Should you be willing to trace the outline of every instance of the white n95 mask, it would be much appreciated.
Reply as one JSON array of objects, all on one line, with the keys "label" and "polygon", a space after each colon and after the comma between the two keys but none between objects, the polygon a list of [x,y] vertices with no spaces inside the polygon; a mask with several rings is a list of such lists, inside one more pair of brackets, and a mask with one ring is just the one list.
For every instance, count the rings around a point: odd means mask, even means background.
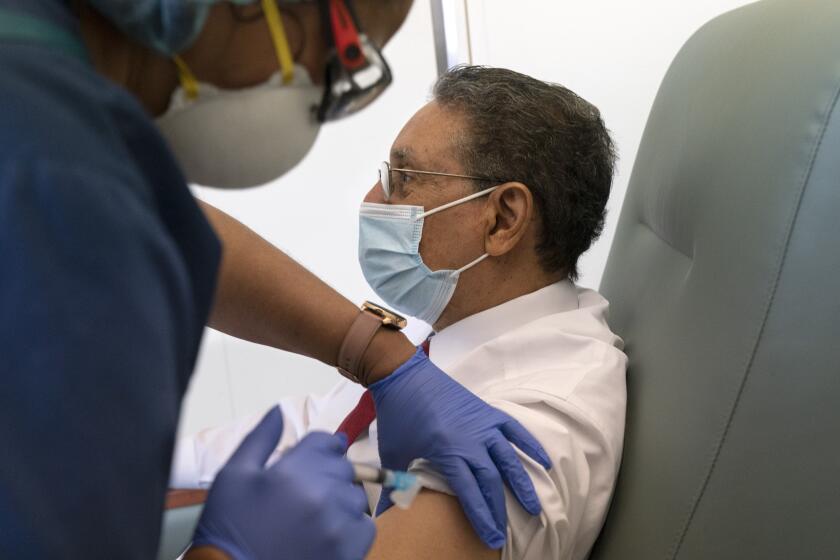
[{"label": "white n95 mask", "polygon": [[426,212],[422,206],[363,203],[360,208],[359,233],[359,262],[366,280],[375,292],[387,305],[430,324],[434,324],[448,304],[454,292],[461,273],[471,268],[490,255],[486,253],[457,270],[446,269],[433,271],[423,263],[419,249],[425,217],[490,193],[498,187],[492,187]]},{"label": "white n95 mask", "polygon": [[193,100],[183,87],[176,89],[169,109],[156,123],[166,139],[190,182],[221,188],[245,188],[264,184],[281,176],[303,159],[314,143],[320,128],[315,112],[322,96],[321,88],[312,85],[305,68],[295,65],[293,83],[283,84],[279,73],[273,75],[269,81],[253,88],[236,90],[222,90],[207,84],[198,84],[198,96]]},{"label": "white n95 mask", "polygon": [[305,68],[294,64],[279,10],[274,0],[259,0],[272,39],[280,70],[265,83],[247,89],[223,90],[207,84],[200,84],[181,58],[174,56],[173,60],[178,67],[181,86],[173,95],[169,110],[156,122],[190,182],[221,188],[244,188],[264,184],[281,176],[302,160],[313,144],[320,128],[316,114],[322,93],[320,88],[313,85]]}]

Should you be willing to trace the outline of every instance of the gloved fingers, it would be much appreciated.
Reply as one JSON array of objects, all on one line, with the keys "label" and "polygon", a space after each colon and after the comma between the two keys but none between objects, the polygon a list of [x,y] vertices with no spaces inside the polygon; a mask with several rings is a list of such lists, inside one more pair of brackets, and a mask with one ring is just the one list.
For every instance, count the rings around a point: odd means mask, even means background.
[{"label": "gloved fingers", "polygon": [[343,483],[349,483],[353,481],[354,475],[352,464],[345,458],[346,438],[324,432],[310,432],[299,443],[288,451],[272,468],[277,469],[282,469],[287,460],[297,462],[302,475],[314,475],[325,476]]},{"label": "gloved fingers", "polygon": [[[450,486],[457,496],[468,519],[481,540],[490,548],[499,549],[504,545],[506,532],[500,531],[492,513],[490,506],[472,470],[459,458],[452,458],[443,463],[436,460],[435,465],[445,477]],[[500,483],[499,490],[503,493]]]},{"label": "gloved fingers", "polygon": [[383,489],[378,503],[375,512],[375,516],[379,516],[393,506],[393,502],[391,500],[389,496],[390,492],[386,489]]},{"label": "gloved fingers", "polygon": [[538,515],[541,511],[541,505],[532,481],[525,470],[516,453],[505,439],[500,437],[488,446],[488,452],[506,483],[523,508],[532,515]]},{"label": "gloved fingers", "polygon": [[360,485],[354,484],[347,485],[342,483],[333,485],[332,492],[333,496],[332,501],[332,507],[341,512],[352,515],[363,515],[368,512],[369,506],[366,493]]},{"label": "gloved fingers", "polygon": [[489,455],[482,458],[482,462],[478,462],[474,458],[468,461],[470,468],[489,507],[497,528],[502,534],[506,534],[507,520],[507,515],[504,491],[504,486],[503,477]]},{"label": "gloved fingers", "polygon": [[511,418],[499,427],[501,432],[511,443],[515,445],[526,454],[539,463],[548,471],[551,467],[551,460],[540,443],[515,419]]},{"label": "gloved fingers", "polygon": [[314,431],[306,435],[294,448],[300,451],[312,451],[318,453],[325,453],[331,455],[343,456],[346,450],[346,445],[347,439],[345,434],[332,434],[321,431]]},{"label": "gloved fingers", "polygon": [[333,435],[339,439],[341,444],[342,454],[346,454],[349,447],[348,441],[348,435],[343,432],[337,432]]},{"label": "gloved fingers", "polygon": [[250,466],[263,467],[270,456],[277,446],[283,431],[283,415],[278,405],[269,410],[253,430],[247,435],[228,461],[227,466],[235,466],[239,467]]},{"label": "gloved fingers", "polygon": [[374,541],[376,532],[375,524],[371,518],[365,515],[350,522],[346,527],[346,534],[348,538],[342,539],[341,548],[341,560],[363,560],[367,555]]}]

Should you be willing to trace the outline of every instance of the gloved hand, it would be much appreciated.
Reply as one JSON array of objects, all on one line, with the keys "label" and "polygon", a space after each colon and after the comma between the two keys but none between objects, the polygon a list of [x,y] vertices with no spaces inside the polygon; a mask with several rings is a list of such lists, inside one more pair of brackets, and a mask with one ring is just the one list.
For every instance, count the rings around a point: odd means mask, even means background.
[{"label": "gloved hand", "polygon": [[[541,506],[532,483],[510,443],[512,443],[547,469],[551,467],[550,460],[542,447],[519,422],[481,400],[434,365],[419,347],[414,356],[389,376],[369,386],[374,398],[378,425],[378,444],[382,465],[387,468],[405,470],[414,459],[423,458],[429,461],[446,480],[459,499],[467,517],[484,543],[495,549],[501,548],[505,541],[507,519],[502,481],[506,483],[526,511],[534,515],[540,514]],[[379,503],[377,514],[391,506],[386,495]]]},{"label": "gloved hand", "polygon": [[360,560],[366,555],[374,539],[375,529],[372,520],[366,515],[367,501],[363,490],[353,483],[353,467],[343,456],[346,449],[346,438],[322,433],[310,433],[297,445],[289,450],[272,466],[265,468],[265,463],[277,445],[283,430],[283,417],[278,406],[269,411],[254,430],[247,436],[215,479],[195,533],[193,546],[212,546],[225,552],[235,560],[329,559]]}]

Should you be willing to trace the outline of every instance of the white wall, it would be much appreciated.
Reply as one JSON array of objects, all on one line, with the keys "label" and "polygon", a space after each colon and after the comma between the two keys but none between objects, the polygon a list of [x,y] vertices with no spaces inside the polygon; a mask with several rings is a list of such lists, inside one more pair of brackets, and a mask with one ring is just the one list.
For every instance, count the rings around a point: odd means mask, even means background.
[{"label": "white wall", "polygon": [[608,220],[601,238],[581,260],[581,284],[592,288],[599,285],[615,229],[616,223],[644,127],[657,90],[671,61],[690,35],[707,21],[725,12],[753,2],[749,0],[559,0],[466,0],[468,11],[472,63],[506,67],[544,80],[563,84],[600,108],[604,119],[618,146],[620,159],[608,209]]},{"label": "white wall", "polygon": [[[603,237],[582,260],[582,285],[598,286],[643,128],[658,86],[671,60],[688,37],[706,21],[727,10],[746,4],[750,0],[516,0],[443,0],[465,4],[454,11],[469,21],[469,47],[462,58],[474,63],[508,67],[543,80],[563,83],[599,107],[619,146],[621,159],[609,207],[610,213]],[[390,143],[405,121],[426,101],[436,73],[429,0],[417,0],[403,28],[384,50],[394,72],[395,83],[378,101],[359,115],[324,127],[311,153],[298,167],[273,184],[253,190],[232,193],[198,188],[197,195],[233,215],[291,255],[354,302],[374,297],[361,275],[356,259],[358,204],[375,181],[378,162],[387,158]],[[186,399],[180,432],[187,433],[266,408],[281,396],[326,391],[338,378],[334,370],[312,360],[240,341],[208,329],[195,375]],[[425,335],[426,326],[416,322],[408,328],[415,341]]]}]

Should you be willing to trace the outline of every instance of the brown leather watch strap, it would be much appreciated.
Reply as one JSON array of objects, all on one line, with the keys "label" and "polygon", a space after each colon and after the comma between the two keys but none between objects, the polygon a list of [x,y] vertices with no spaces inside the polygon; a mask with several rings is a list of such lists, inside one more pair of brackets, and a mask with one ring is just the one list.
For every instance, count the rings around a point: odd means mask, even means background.
[{"label": "brown leather watch strap", "polygon": [[362,310],[357,316],[344,338],[338,354],[337,367],[341,374],[355,382],[367,386],[366,380],[359,376],[359,368],[364,354],[378,329],[382,326],[382,319],[370,312]]}]

